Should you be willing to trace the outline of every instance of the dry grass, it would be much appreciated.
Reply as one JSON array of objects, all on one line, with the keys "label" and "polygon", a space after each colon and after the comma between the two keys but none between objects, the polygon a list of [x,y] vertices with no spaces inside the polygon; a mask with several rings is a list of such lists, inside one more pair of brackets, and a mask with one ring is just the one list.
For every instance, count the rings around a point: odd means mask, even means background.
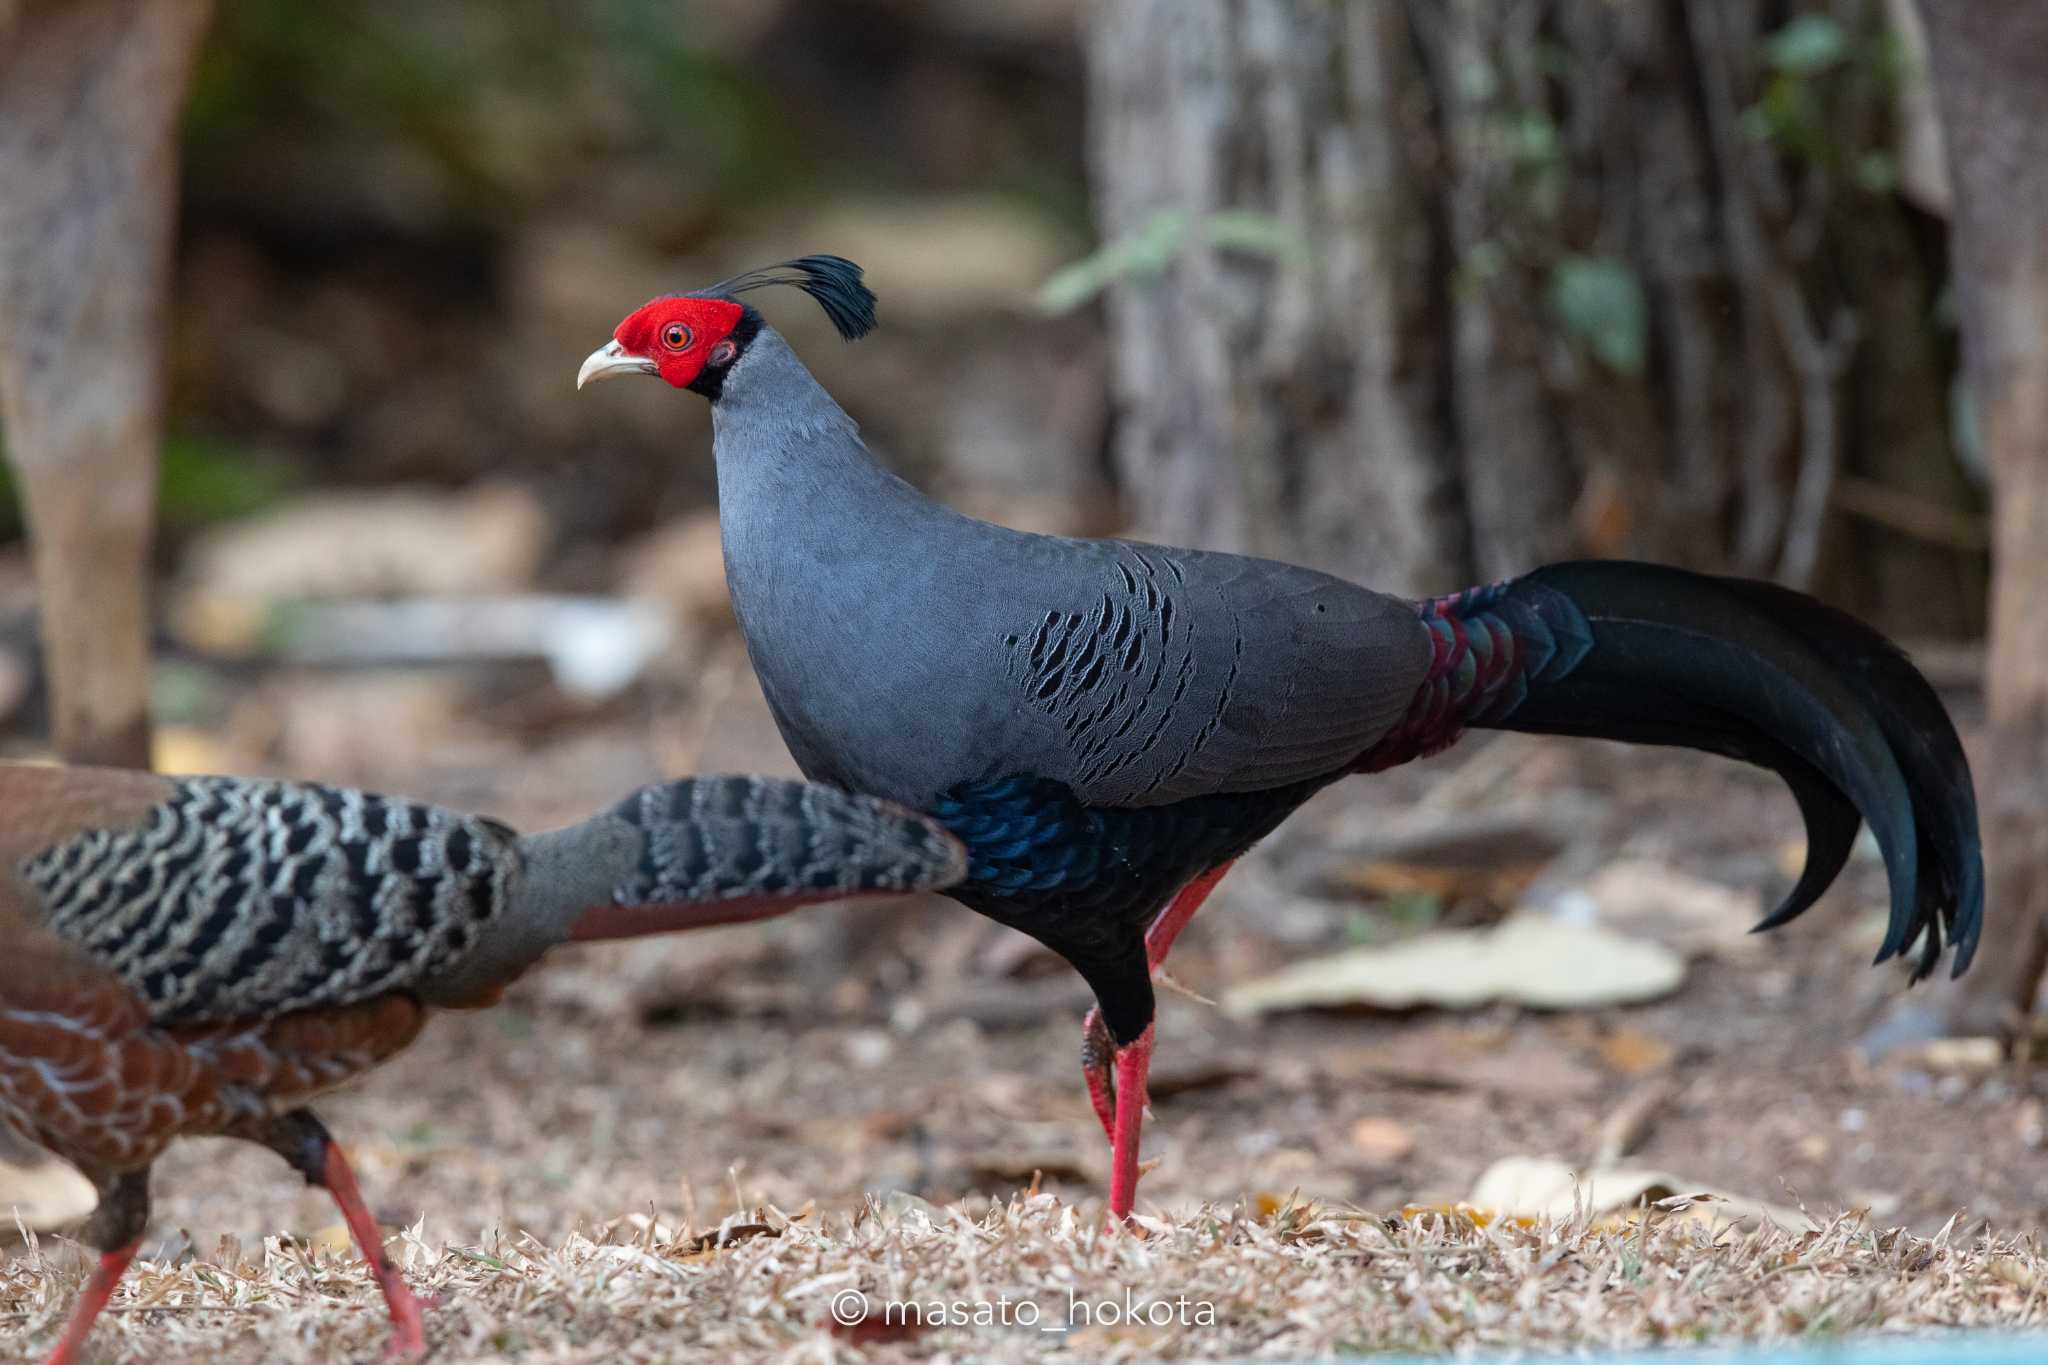
[{"label": "dry grass", "polygon": [[[1025,1360],[1055,1343],[1094,1358],[1305,1357],[1347,1352],[1670,1344],[2040,1325],[2048,1295],[2048,1262],[2031,1242],[1873,1231],[1849,1215],[1803,1235],[1770,1228],[1718,1235],[1692,1218],[1654,1212],[1639,1221],[1480,1226],[1464,1216],[1429,1213],[1398,1220],[1327,1207],[1204,1209],[1180,1221],[1144,1220],[1144,1238],[1103,1232],[1097,1207],[1026,1194],[978,1213],[905,1199],[828,1217],[763,1211],[723,1224],[726,1245],[634,1217],[547,1246],[530,1240],[441,1246],[416,1227],[392,1244],[415,1288],[441,1296],[428,1318],[435,1360],[934,1359]],[[94,1340],[101,1359],[216,1362],[376,1360],[385,1334],[381,1307],[353,1255],[271,1238],[254,1254],[226,1241],[213,1258],[138,1265]],[[12,1342],[45,1347],[77,1286],[81,1260],[48,1244],[0,1269],[0,1307]],[[879,1321],[891,1300],[967,1324],[923,1328]],[[851,1331],[831,1323],[852,1290],[865,1296],[869,1319]],[[1122,1320],[1128,1298],[1144,1321]]]}]

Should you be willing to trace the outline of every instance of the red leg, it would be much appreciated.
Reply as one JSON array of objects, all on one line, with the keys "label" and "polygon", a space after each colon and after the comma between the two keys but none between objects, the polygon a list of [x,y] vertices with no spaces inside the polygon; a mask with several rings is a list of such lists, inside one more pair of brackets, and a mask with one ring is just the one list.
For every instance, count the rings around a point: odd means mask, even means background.
[{"label": "red leg", "polygon": [[[1092,1008],[1084,1018],[1082,1054],[1084,1073],[1092,1104],[1108,1140],[1116,1141],[1115,1112],[1111,1086],[1111,1067],[1116,1052],[1098,1008]],[[1228,862],[1199,875],[1183,887],[1147,931],[1147,953],[1149,966],[1155,970],[1163,963],[1174,941],[1232,865]]]},{"label": "red leg", "polygon": [[139,1239],[115,1250],[103,1252],[98,1265],[75,1305],[63,1336],[46,1360],[46,1365],[72,1365],[98,1316],[111,1298],[119,1282],[139,1248]]},{"label": "red leg", "polygon": [[1233,865],[1235,860],[1218,865],[1193,879],[1180,890],[1147,931],[1146,942],[1149,965],[1155,970],[1163,964],[1175,940]]},{"label": "red leg", "polygon": [[1083,1026],[1082,1063],[1092,1105],[1107,1139],[1114,1143],[1116,1130],[1111,1070],[1114,1060],[1115,1048],[1098,1006],[1092,1007],[1085,1016]]},{"label": "red leg", "polygon": [[418,1359],[426,1350],[421,1307],[384,1251],[381,1231],[365,1204],[340,1145],[328,1140],[321,1179],[338,1207],[384,1297],[396,1330],[387,1354],[408,1359]]},{"label": "red leg", "polygon": [[1128,1219],[1135,1201],[1141,1132],[1147,1100],[1146,1082],[1154,1043],[1154,1028],[1150,1024],[1135,1042],[1115,1050],[1115,1120],[1113,1136],[1113,1158],[1109,1213],[1118,1222]]}]

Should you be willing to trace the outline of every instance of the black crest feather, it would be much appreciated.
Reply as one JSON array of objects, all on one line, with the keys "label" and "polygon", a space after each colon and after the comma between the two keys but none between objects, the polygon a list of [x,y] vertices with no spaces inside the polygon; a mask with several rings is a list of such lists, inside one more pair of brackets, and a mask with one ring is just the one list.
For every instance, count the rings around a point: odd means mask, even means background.
[{"label": "black crest feather", "polygon": [[862,283],[862,267],[840,256],[822,254],[806,256],[744,273],[703,292],[708,295],[733,295],[778,284],[798,288],[818,302],[844,340],[855,341],[876,328],[875,295]]}]

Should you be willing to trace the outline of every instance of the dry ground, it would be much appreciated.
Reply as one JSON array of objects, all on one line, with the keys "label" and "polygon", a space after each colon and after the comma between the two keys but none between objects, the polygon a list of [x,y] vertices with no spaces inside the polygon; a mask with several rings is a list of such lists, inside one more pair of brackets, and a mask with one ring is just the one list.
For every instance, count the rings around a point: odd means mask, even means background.
[{"label": "dry ground", "polygon": [[[1096,1234],[1107,1155],[1076,1074],[1080,987],[1009,937],[946,905],[845,909],[783,924],[565,954],[490,1012],[440,1017],[414,1050],[321,1108],[356,1156],[373,1207],[406,1237],[411,1277],[446,1300],[430,1317],[439,1360],[606,1360],[752,1357],[1013,1358],[1053,1345],[1095,1353],[1198,1355],[1714,1339],[2040,1320],[2042,1264],[2030,1241],[2048,1216],[2048,1161],[2031,1077],[1859,1063],[1851,1044],[1904,990],[1900,975],[1868,969],[1883,874],[1859,859],[1845,889],[1750,953],[1699,959],[1681,992],[1655,1005],[1566,1015],[1299,1014],[1245,1022],[1183,997],[1164,1002],[1142,1240]],[[1385,924],[1383,911],[1322,892],[1329,856],[1447,784],[1475,811],[1515,796],[1589,811],[1571,859],[1648,855],[1733,885],[1782,884],[1774,852],[1798,831],[1791,801],[1736,766],[1611,747],[1514,740],[1327,793],[1224,889],[1174,957],[1176,977],[1204,995]],[[321,1196],[301,1189],[269,1154],[219,1142],[189,1142],[158,1166],[153,1234],[97,1349],[107,1361],[373,1360],[384,1334],[379,1311]],[[1819,1235],[1766,1231],[1716,1244],[1693,1223],[1493,1228],[1365,1215],[1464,1196],[1492,1160],[1521,1153],[1587,1157],[1610,1115],[1649,1085],[1663,1092],[1634,1156],[1694,1181],[1840,1218]],[[601,729],[536,745],[522,760],[349,776],[535,821],[567,816],[674,763],[615,715]],[[1052,1334],[996,1324],[911,1333],[900,1341],[828,1331],[832,1294],[1034,1304],[1063,1319],[1069,1293],[1121,1303],[1123,1291],[1207,1298],[1215,1321]],[[48,1238],[0,1267],[0,1340],[45,1346],[84,1263],[70,1245]],[[784,766],[742,688],[682,767]],[[733,1220],[774,1229],[712,1250],[697,1235]]]}]

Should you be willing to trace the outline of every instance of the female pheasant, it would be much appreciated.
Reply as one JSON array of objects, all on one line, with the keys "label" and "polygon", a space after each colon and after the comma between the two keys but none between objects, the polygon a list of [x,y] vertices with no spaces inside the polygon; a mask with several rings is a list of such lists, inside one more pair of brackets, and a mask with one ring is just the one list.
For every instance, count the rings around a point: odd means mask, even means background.
[{"label": "female pheasant", "polygon": [[0,1124],[68,1159],[97,1184],[102,1198],[85,1235],[102,1257],[48,1363],[70,1363],[134,1254],[148,1217],[150,1164],[177,1136],[227,1135],[265,1144],[334,1198],[384,1296],[396,1329],[393,1350],[414,1356],[425,1349],[421,1309],[388,1259],[341,1149],[305,1104],[409,1045],[430,1009],[485,1006],[548,949],[565,941],[629,937],[762,917],[828,898],[942,888],[965,874],[962,846],[936,824],[882,801],[792,781],[717,776],[647,788],[583,824],[524,838],[496,821],[361,792],[301,783],[0,765]]},{"label": "female pheasant", "polygon": [[1872,827],[1890,876],[1891,920],[1879,960],[1919,947],[1918,975],[1931,971],[1947,938],[1963,970],[1979,932],[1983,881],[1971,774],[1950,718],[1924,677],[1874,629],[1807,596],[1774,586],[1625,561],[1552,564],[1515,579],[1417,603],[1283,562],[1148,544],[1029,535],[966,517],[927,498],[874,460],[851,420],[741,293],[792,284],[816,299],[848,340],[874,326],[874,298],[851,261],[815,255],[636,309],[584,363],[577,382],[644,373],[710,398],[727,580],[752,661],[784,737],[807,776],[899,801],[939,817],[969,848],[969,875],[949,895],[1059,952],[1087,979],[1099,1003],[1085,1025],[1083,1059],[1090,1092],[1113,1146],[1110,1211],[1131,1211],[1153,1031],[1152,971],[1231,863],[1325,785],[1441,751],[1468,728],[1510,729],[1682,746],[1744,759],[1779,772],[1798,801],[1809,835],[1807,871],[1765,928],[1800,914],[1834,881],[1864,820]]}]

